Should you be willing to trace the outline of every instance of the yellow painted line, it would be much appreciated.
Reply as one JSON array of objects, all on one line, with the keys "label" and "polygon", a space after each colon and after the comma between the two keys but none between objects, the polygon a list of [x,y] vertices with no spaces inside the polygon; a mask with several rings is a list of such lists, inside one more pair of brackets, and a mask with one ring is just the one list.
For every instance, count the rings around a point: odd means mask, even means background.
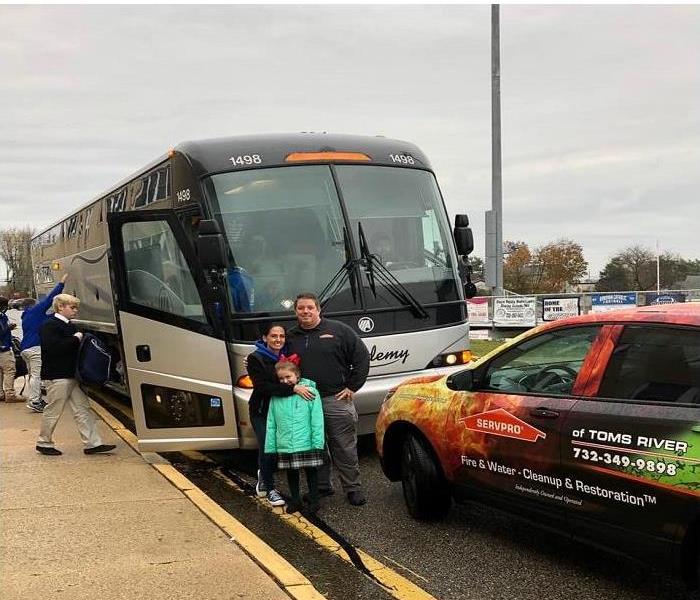
[{"label": "yellow painted line", "polygon": [[191,460],[202,462],[207,462],[211,463],[214,462],[213,460],[204,454],[198,451],[193,451],[183,450],[178,452],[182,453],[181,454]]},{"label": "yellow painted line", "polygon": [[[170,464],[150,464],[154,469],[167,479],[179,490],[216,525],[231,537],[234,542],[259,566],[278,583],[289,596],[296,600],[326,600],[324,596],[318,592],[307,578],[273,549],[215,502]],[[143,456],[139,451],[136,437],[99,404],[91,401],[92,408],[111,428],[139,454]],[[188,453],[194,458],[198,455],[204,459],[211,460],[199,452]]]},{"label": "yellow painted line", "polygon": [[[394,570],[360,549],[356,548],[357,553],[368,570],[377,581],[381,583],[389,594],[398,600],[436,600],[436,598],[405,577]],[[276,513],[290,526],[313,540],[326,551],[339,557],[352,565],[352,560],[339,544],[324,532],[315,526],[299,513],[287,514],[280,508],[270,506],[265,499],[255,497],[261,504]],[[220,473],[214,472],[215,475],[240,492],[240,487],[224,475]]]},{"label": "yellow painted line", "polygon": [[178,490],[185,492],[190,490],[197,489],[195,484],[194,484],[187,478],[170,464],[152,464],[152,466],[175,486]]},{"label": "yellow painted line", "polygon": [[304,589],[308,598],[321,599],[325,598],[315,590],[315,595],[309,595],[309,588],[313,588],[310,581],[268,545],[249,530],[241,523],[200,490],[196,488],[184,492],[187,497],[211,520],[224,531],[269,574],[275,579],[292,595],[292,589]]},{"label": "yellow painted line", "polygon": [[290,586],[284,589],[290,596],[296,600],[326,600],[311,584],[304,584],[306,585]]},{"label": "yellow painted line", "polygon": [[137,437],[104,408],[93,400],[91,400],[91,407],[95,413],[113,429],[116,434],[120,437],[135,451],[139,454],[138,442]]}]

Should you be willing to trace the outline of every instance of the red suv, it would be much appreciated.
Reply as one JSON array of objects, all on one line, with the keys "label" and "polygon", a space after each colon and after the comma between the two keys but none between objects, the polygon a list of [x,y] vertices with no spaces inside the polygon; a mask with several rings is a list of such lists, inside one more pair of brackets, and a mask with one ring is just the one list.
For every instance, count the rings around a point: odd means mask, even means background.
[{"label": "red suv", "polygon": [[700,304],[687,303],[590,314],[543,325],[519,336],[462,371],[448,376],[407,380],[386,397],[378,418],[375,435],[383,469],[389,479],[402,482],[408,513],[419,519],[438,519],[448,511],[452,499],[477,500],[515,512],[579,539],[641,558],[696,578],[700,568]]}]

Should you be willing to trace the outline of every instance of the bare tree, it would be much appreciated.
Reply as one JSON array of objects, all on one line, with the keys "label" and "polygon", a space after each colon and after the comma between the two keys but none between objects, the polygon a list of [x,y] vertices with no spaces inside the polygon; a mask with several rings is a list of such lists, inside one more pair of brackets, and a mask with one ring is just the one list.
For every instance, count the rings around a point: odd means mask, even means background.
[{"label": "bare tree", "polygon": [[[650,248],[638,245],[633,245],[625,248],[610,259],[601,272],[599,281],[596,287],[598,291],[648,290],[656,288],[656,259],[655,252]],[[700,272],[700,260],[685,259],[679,255],[666,252],[659,256],[660,270],[660,287],[667,289],[677,286],[686,276]]]},{"label": "bare tree", "polygon": [[17,292],[29,295],[35,295],[30,250],[31,239],[34,234],[34,229],[28,226],[21,228],[8,228],[0,231],[0,257],[5,262],[6,270],[7,288],[10,293]]}]

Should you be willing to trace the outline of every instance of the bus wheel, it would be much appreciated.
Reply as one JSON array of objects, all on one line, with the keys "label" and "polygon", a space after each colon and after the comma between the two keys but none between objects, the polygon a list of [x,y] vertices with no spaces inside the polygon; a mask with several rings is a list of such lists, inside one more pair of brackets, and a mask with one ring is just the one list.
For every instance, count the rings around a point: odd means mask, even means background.
[{"label": "bus wheel", "polygon": [[401,471],[401,478],[404,498],[409,514],[414,518],[420,520],[438,520],[444,517],[450,509],[451,497],[449,488],[424,440],[410,433],[404,441],[402,450]]}]

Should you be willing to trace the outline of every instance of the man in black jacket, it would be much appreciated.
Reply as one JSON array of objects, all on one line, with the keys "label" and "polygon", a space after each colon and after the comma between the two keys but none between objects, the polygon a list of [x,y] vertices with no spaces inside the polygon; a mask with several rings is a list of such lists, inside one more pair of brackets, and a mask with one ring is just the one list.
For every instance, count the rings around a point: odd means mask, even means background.
[{"label": "man in black jacket", "polygon": [[[287,332],[287,341],[291,352],[298,354],[301,358],[302,376],[314,380],[322,398],[327,443],[333,463],[336,468],[344,491],[350,504],[357,506],[365,504],[366,500],[361,488],[359,465],[357,454],[357,426],[358,416],[353,401],[353,396],[365,383],[369,370],[369,352],[360,338],[350,327],[338,321],[321,318],[319,300],[314,294],[302,293],[295,299],[295,308],[298,324]],[[319,490],[322,495],[332,495],[330,461],[319,468]]]},{"label": "man in black jacket", "polygon": [[47,392],[47,404],[42,415],[41,429],[35,450],[45,455],[56,456],[63,453],[54,446],[53,433],[67,402],[73,413],[74,419],[84,445],[85,455],[112,451],[117,446],[104,444],[99,434],[96,421],[87,397],[81,389],[75,377],[78,353],[82,334],[70,320],[76,316],[80,301],[70,294],[59,294],[54,297],[52,306],[56,314],[42,325],[40,330],[41,348],[41,379],[45,381]]}]

